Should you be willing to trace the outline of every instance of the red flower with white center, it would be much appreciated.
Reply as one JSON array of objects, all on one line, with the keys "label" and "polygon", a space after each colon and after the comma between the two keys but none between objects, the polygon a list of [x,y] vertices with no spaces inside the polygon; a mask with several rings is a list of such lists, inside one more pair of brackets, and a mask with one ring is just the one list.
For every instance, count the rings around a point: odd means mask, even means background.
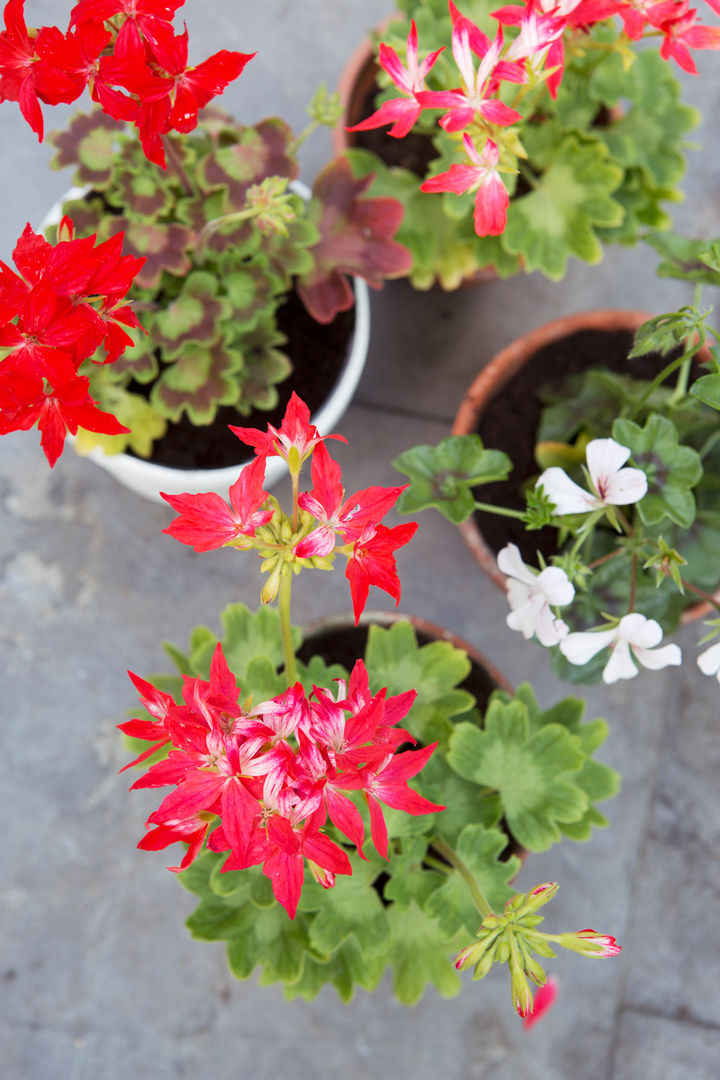
[{"label": "red flower with white center", "polygon": [[[462,130],[478,118],[499,126],[509,126],[522,118],[520,114],[492,96],[501,81],[523,82],[528,79],[522,64],[500,60],[503,44],[502,32],[499,28],[495,39],[491,41],[472,21],[461,14],[450,0],[450,10],[453,22],[452,51],[463,85],[461,89],[448,91],[426,91],[418,93],[417,99],[422,107],[450,109],[438,122],[445,131],[452,132]],[[480,63],[476,72],[473,55],[480,57]]]},{"label": "red flower with white center", "polygon": [[476,191],[474,214],[475,230],[478,236],[499,235],[505,230],[509,196],[498,171],[499,151],[495,143],[488,139],[481,153],[478,152],[470,136],[465,132],[463,139],[465,149],[473,164],[452,164],[449,170],[427,179],[421,186],[420,190],[428,193],[449,192],[460,194],[466,191]]},{"label": "red flower with white center", "polygon": [[267,523],[273,517],[273,511],[260,509],[268,497],[263,488],[265,468],[265,458],[257,458],[243,468],[238,479],[229,490],[230,505],[215,493],[169,495],[161,492],[161,497],[180,513],[164,532],[180,542],[192,546],[196,552],[210,551],[238,541],[243,537],[252,538],[257,528]]},{"label": "red flower with white center", "polygon": [[345,543],[351,542],[361,535],[366,526],[378,523],[395,502],[405,487],[387,488],[376,486],[361,490],[345,499],[345,491],[341,481],[341,467],[331,457],[323,443],[318,443],[314,450],[312,461],[313,490],[301,493],[298,500],[300,507],[314,516],[319,525],[296,546],[295,553],[300,558],[328,555],[335,546],[335,533],[339,533]]},{"label": "red flower with white center", "polygon": [[389,74],[396,87],[401,90],[404,96],[385,101],[377,111],[364,121],[345,129],[350,132],[372,129],[388,124],[392,124],[388,134],[399,139],[408,134],[422,112],[422,106],[417,99],[417,94],[425,89],[425,79],[443,50],[444,46],[425,57],[423,61],[418,64],[418,41],[415,21],[413,19],[407,41],[407,69],[403,66],[397,54],[393,48],[383,43],[379,44],[378,57],[380,66]]},{"label": "red flower with white center", "polygon": [[288,463],[292,452],[297,457],[297,470],[312,452],[314,447],[327,438],[348,442],[342,435],[320,435],[317,428],[310,421],[310,409],[294,391],[291,396],[279,430],[269,423],[266,434],[254,428],[245,428],[230,426],[230,430],[244,443],[252,447],[257,455],[261,457],[281,456]]},{"label": "red flower with white center", "polygon": [[380,802],[413,815],[419,815],[441,811],[446,807],[434,803],[420,795],[408,786],[407,780],[415,775],[423,768],[438,745],[435,743],[422,749],[387,756],[385,763],[375,771],[366,771],[363,777],[363,792],[367,801],[370,814],[372,840],[377,851],[383,858],[387,858],[388,842],[387,830]]}]

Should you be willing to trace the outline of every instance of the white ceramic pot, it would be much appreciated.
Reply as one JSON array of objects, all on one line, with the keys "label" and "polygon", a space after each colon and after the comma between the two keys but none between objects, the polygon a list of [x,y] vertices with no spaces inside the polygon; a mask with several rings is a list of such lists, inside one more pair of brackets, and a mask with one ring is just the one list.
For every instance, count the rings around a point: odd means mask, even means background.
[{"label": "white ceramic pot", "polygon": [[[214,492],[227,498],[228,489],[237,478],[241,467],[250,461],[251,457],[244,454],[239,442],[238,465],[215,469],[175,469],[124,453],[109,456],[99,448],[94,449],[86,456],[108,472],[129,489],[153,501],[163,503],[160,492],[171,494]],[[347,408],[358,385],[367,357],[370,328],[370,307],[368,286],[363,279],[353,278],[355,298],[355,326],[348,348],[348,356],[337,381],[327,400],[310,419],[322,434],[331,434]],[[60,221],[62,202],[84,194],[84,189],[72,188],[50,210],[41,224],[40,231]],[[281,458],[270,458],[267,463],[264,486],[268,488],[288,472]],[[296,180],[291,186],[293,190],[304,198],[310,199],[310,189]],[[243,426],[243,418],[238,413],[238,425]]]}]

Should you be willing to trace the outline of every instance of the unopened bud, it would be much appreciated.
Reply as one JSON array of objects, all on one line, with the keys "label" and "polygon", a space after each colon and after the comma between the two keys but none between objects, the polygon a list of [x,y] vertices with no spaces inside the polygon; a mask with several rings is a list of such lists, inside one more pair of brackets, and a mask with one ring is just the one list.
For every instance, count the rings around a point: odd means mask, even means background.
[{"label": "unopened bud", "polygon": [[277,596],[279,588],[282,569],[280,565],[277,565],[264,584],[261,591],[261,600],[263,604],[268,604],[275,600]]},{"label": "unopened bud", "polygon": [[572,934],[561,934],[556,939],[561,946],[591,958],[605,958],[618,955],[621,951],[621,947],[612,936],[600,934],[589,928]]},{"label": "unopened bud", "polygon": [[529,985],[521,968],[511,964],[511,993],[514,1007],[520,1016],[524,1017],[532,1010],[533,1004],[533,1000]]}]

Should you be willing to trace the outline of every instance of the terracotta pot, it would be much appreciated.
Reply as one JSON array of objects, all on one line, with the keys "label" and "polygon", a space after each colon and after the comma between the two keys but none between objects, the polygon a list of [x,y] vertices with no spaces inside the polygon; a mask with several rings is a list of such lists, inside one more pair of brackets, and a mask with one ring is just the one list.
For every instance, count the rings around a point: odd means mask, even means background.
[{"label": "terracotta pot", "polygon": [[[387,628],[399,622],[410,622],[419,637],[448,642],[455,647],[466,652],[472,664],[485,671],[495,687],[512,694],[514,689],[501,673],[482,654],[466,641],[450,631],[421,617],[386,611],[365,611],[360,617],[358,628],[369,628],[373,623]],[[305,631],[303,650],[299,653],[310,652],[313,637],[333,631],[352,631],[356,627],[351,615],[345,614],[321,618],[308,626]]]},{"label": "terracotta pot", "polygon": [[[532,356],[544,347],[582,330],[621,331],[634,331],[652,315],[639,310],[599,309],[555,319],[517,338],[497,354],[479,373],[464,396],[455,418],[451,434],[470,434],[477,431],[480,418],[493,400],[502,393],[504,386],[519,372]],[[462,536],[483,570],[499,588],[505,591],[506,576],[498,569],[495,553],[486,542],[473,516],[459,526]],[[681,618],[682,625],[707,615],[712,609],[708,603],[697,603],[685,609]],[[698,357],[710,360],[708,350],[701,350]]]}]

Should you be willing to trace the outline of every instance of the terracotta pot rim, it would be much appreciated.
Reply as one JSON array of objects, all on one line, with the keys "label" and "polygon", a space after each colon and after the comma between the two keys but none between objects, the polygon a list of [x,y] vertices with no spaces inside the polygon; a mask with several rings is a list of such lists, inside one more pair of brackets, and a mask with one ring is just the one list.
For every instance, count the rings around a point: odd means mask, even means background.
[{"label": "terracotta pot rim", "polygon": [[[501,672],[477,649],[459,635],[423,617],[400,612],[384,610],[371,610],[363,612],[358,622],[357,627],[367,627],[373,624],[393,625],[399,622],[408,622],[419,632],[441,641],[446,641],[465,652],[470,660],[482,666],[499,688],[511,694],[515,690]],[[345,612],[334,615],[324,616],[312,621],[303,628],[304,639],[306,643],[312,635],[333,627],[353,628],[356,624],[352,616]]]},{"label": "terracotta pot rim", "polygon": [[[506,384],[537,351],[580,330],[634,330],[653,315],[640,309],[600,308],[556,318],[519,336],[498,352],[478,374],[466,392],[456,414],[451,434],[468,434],[476,432],[479,418],[492,400],[500,393]],[[467,545],[484,572],[498,587],[505,591],[506,576],[499,570],[495,554],[486,542],[472,516],[458,527]],[[712,613],[713,607],[706,602],[699,602],[685,609],[680,620],[682,626]],[[715,597],[720,601],[720,589]]]}]

